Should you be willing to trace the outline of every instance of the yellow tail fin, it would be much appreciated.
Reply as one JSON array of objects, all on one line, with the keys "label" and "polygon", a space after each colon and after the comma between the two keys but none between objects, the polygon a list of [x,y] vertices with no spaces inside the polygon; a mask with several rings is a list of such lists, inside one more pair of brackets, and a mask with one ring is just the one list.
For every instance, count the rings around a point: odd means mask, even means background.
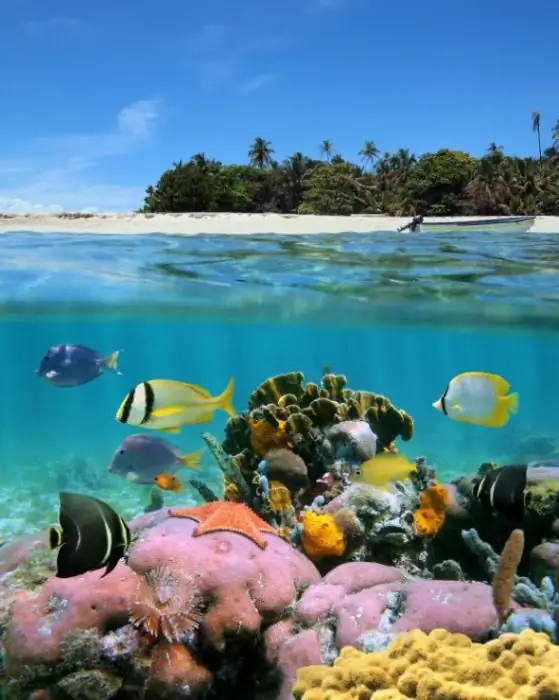
[{"label": "yellow tail fin", "polygon": [[56,549],[61,546],[63,538],[63,534],[61,528],[57,526],[50,526],[48,532],[48,539],[49,549],[52,550]]},{"label": "yellow tail fin", "polygon": [[105,358],[105,364],[106,368],[111,370],[118,374],[121,374],[118,367],[119,357],[122,350],[118,350],[113,352]]},{"label": "yellow tail fin", "polygon": [[519,397],[518,393],[513,393],[506,397],[507,403],[507,407],[510,412],[514,414],[518,413],[519,401]]},{"label": "yellow tail fin", "polygon": [[205,451],[205,447],[198,450],[187,454],[186,454],[181,457],[184,467],[187,467],[191,469],[199,469],[201,459]]},{"label": "yellow tail fin", "polygon": [[232,377],[223,393],[218,397],[218,403],[220,408],[226,412],[229,416],[234,417],[238,415],[233,405],[234,377]]}]

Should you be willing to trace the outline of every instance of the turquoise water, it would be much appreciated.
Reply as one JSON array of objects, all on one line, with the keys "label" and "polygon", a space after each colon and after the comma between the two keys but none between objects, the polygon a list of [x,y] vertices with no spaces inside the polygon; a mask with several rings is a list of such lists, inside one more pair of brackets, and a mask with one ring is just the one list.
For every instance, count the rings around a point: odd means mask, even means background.
[{"label": "turquoise water", "polygon": [[[319,381],[324,366],[347,376],[350,387],[384,394],[416,419],[415,438],[399,446],[410,457],[425,455],[444,480],[476,469],[483,460],[507,463],[549,456],[558,434],[559,352],[559,247],[553,234],[424,234],[404,237],[393,233],[295,238],[275,236],[227,237],[106,236],[33,234],[21,232],[0,236],[0,361],[3,399],[0,408],[0,507],[0,539],[33,530],[56,519],[58,489],[70,487],[108,499],[128,517],[143,510],[151,487],[133,485],[106,471],[113,453],[125,436],[138,431],[115,421],[115,414],[126,393],[141,380],[172,377],[202,385],[214,394],[223,390],[230,376],[236,376],[235,407],[244,410],[250,392],[269,376],[301,369],[308,381]],[[471,369],[502,374],[520,394],[520,411],[504,429],[495,430],[452,422],[431,407],[454,375]],[[108,373],[86,385],[57,390],[34,373],[49,346],[62,342],[85,344],[104,355],[122,348],[121,376]],[[171,440],[186,452],[202,447],[201,433],[207,430],[221,437],[227,416],[218,412],[211,424],[187,427]],[[212,484],[218,476],[209,454],[204,455],[202,477]],[[193,493],[166,497],[166,504],[193,500]]]}]

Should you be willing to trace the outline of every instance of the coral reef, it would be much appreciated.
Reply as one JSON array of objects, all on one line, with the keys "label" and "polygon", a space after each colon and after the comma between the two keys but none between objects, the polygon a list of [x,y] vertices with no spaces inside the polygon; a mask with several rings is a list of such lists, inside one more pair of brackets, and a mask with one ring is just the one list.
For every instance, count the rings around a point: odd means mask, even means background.
[{"label": "coral reef", "polygon": [[8,700],[200,699],[290,700],[298,668],[295,696],[305,700],[356,698],[394,699],[412,697],[446,700],[532,700],[559,697],[558,678],[548,666],[558,660],[552,643],[558,639],[559,598],[553,578],[559,579],[559,462],[548,460],[502,467],[484,462],[476,475],[442,484],[424,456],[411,461],[399,452],[398,439],[409,441],[413,434],[413,419],[381,395],[348,389],[345,375],[324,374],[320,385],[306,382],[299,371],[266,379],[249,397],[247,411],[227,420],[223,442],[207,432],[203,436],[222,476],[190,479],[191,493],[172,497],[173,507],[164,508],[160,492],[146,490],[137,512],[145,512],[128,523],[134,539],[125,559],[104,579],[98,570],[72,579],[58,579],[44,535],[20,540],[0,548],[0,631]]},{"label": "coral reef", "polygon": [[[174,517],[165,510],[141,516],[130,528],[137,536],[128,556],[128,564],[120,563],[110,575],[102,579],[97,571],[70,580],[51,577],[33,590],[12,589],[11,614],[6,622],[6,668],[8,697],[13,700],[33,697],[32,693],[43,693],[45,697],[111,698],[115,692],[124,700],[145,697],[171,698],[200,697],[210,688],[221,698],[231,697],[234,692],[254,695],[254,685],[264,681],[254,669],[260,651],[259,642],[264,627],[282,619],[304,589],[321,578],[311,561],[275,534],[261,533],[268,545],[264,550],[244,535],[224,530],[194,534],[199,523],[189,517]],[[95,696],[88,690],[92,677],[98,680],[91,686],[99,689]],[[220,503],[227,510],[231,504]]]},{"label": "coral reef", "polygon": [[[254,490],[254,476],[262,459],[267,459],[268,478],[281,481],[290,489],[295,487],[291,480],[304,489],[307,476],[312,484],[330,470],[347,463],[351,469],[380,451],[391,448],[398,437],[409,441],[413,434],[413,421],[407,413],[394,407],[387,398],[373,393],[348,389],[346,376],[329,374],[324,376],[320,387],[313,383],[306,383],[300,371],[269,378],[250,395],[247,412],[229,419],[226,425],[223,448],[233,459],[249,486]],[[276,469],[277,458],[268,458],[269,452],[290,449],[302,462],[293,460]]]},{"label": "coral reef", "polygon": [[416,629],[394,641],[386,651],[366,654],[351,648],[345,648],[332,666],[310,666],[300,670],[293,691],[295,700],[361,699],[382,700],[405,700],[411,698],[422,700],[504,700],[511,697],[517,700],[544,700],[559,697],[559,647],[552,645],[546,635],[524,630],[520,635],[510,634],[484,644],[474,643],[464,634],[453,634],[444,629],[434,629],[428,635]]}]

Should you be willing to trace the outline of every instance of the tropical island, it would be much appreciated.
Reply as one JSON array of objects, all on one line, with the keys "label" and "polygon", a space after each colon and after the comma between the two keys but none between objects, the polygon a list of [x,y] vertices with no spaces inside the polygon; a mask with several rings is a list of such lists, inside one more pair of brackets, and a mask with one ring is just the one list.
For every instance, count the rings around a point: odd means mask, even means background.
[{"label": "tropical island", "polygon": [[178,161],[163,173],[155,185],[148,187],[141,213],[170,213],[207,212],[335,215],[386,214],[392,216],[410,216],[418,212],[426,216],[513,215],[531,214],[559,216],[559,119],[552,130],[550,145],[542,150],[539,112],[532,114],[532,127],[536,137],[537,153],[536,157],[519,157],[507,154],[495,143],[491,143],[485,154],[478,158],[459,150],[443,149],[417,156],[404,147],[393,153],[381,153],[373,141],[365,141],[354,162],[338,153],[330,139],[320,143],[320,159],[297,152],[279,163],[275,158],[273,144],[264,138],[257,137],[249,147],[247,164],[224,164],[199,152],[187,161]]}]

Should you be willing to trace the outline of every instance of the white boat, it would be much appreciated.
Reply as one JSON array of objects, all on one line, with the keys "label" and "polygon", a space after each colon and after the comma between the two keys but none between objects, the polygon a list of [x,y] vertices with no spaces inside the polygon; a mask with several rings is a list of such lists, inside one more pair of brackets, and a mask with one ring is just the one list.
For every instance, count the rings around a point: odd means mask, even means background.
[{"label": "white boat", "polygon": [[438,232],[451,233],[457,231],[470,231],[507,232],[527,232],[535,222],[537,216],[525,215],[523,216],[512,216],[481,218],[471,218],[460,220],[444,220],[427,222],[424,220],[420,225],[419,230],[423,232]]}]

